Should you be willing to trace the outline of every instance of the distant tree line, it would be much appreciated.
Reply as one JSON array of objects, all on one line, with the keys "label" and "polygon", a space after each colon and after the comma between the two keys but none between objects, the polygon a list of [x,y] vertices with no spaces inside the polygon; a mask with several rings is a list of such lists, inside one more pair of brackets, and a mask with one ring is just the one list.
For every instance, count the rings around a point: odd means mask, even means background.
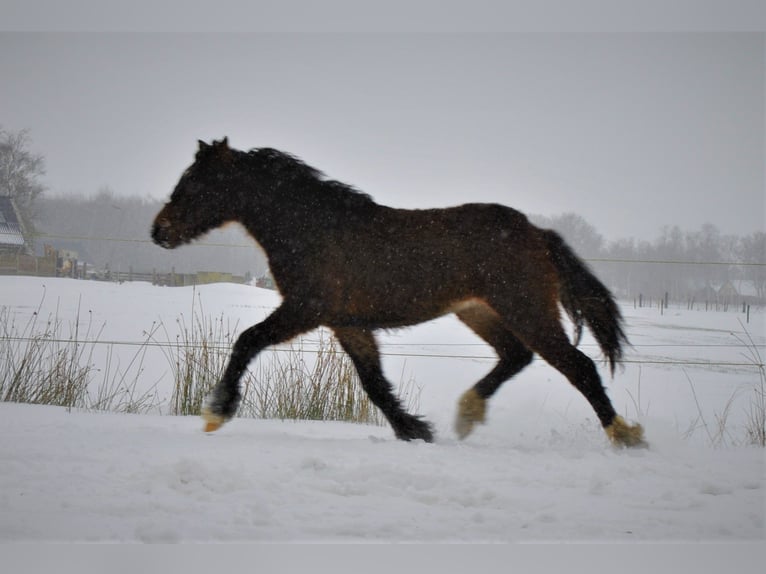
[{"label": "distant tree line", "polygon": [[[213,271],[258,277],[267,271],[265,254],[241,228],[234,226],[214,231],[194,245],[168,252],[150,242],[149,233],[151,222],[163,203],[158,199],[119,196],[105,187],[92,196],[47,196],[39,178],[45,173],[44,157],[31,151],[28,131],[10,132],[0,126],[0,194],[11,196],[22,216],[25,228],[40,253],[45,244],[75,253],[79,260],[97,268],[125,272],[129,270],[187,273]],[[625,239],[609,242],[590,224],[577,214],[567,213],[553,217],[532,216],[533,223],[558,230],[582,257],[586,258],[597,273],[618,296],[625,298],[669,299],[675,301],[717,302],[724,296],[731,305],[748,299],[758,303],[766,303],[766,233],[758,231],[745,236],[723,235],[713,224],[704,224],[699,230],[685,231],[676,226],[665,226],[654,241]]]},{"label": "distant tree line", "polygon": [[[620,240],[609,242],[590,224],[577,214],[568,213],[552,217],[532,216],[535,224],[558,230],[581,256],[587,259],[596,272],[618,296],[625,298],[667,299],[682,302],[716,302],[722,289],[728,286],[729,303],[734,304],[743,301],[766,302],[766,232],[755,232],[743,237],[722,234],[713,224],[704,224],[699,230],[683,231],[677,226],[665,226],[655,241]],[[255,242],[237,225],[213,232],[190,248],[180,248],[171,252],[159,248],[149,240],[149,228],[163,202],[155,199],[117,196],[105,187],[93,196],[52,196],[39,199],[38,227],[44,242],[77,252],[80,259],[100,268],[108,266],[114,271],[126,271],[130,267],[137,271],[155,270],[166,272],[173,267],[177,272],[218,271],[258,277],[267,271],[266,257]]]},{"label": "distant tree line", "polygon": [[79,260],[92,265],[97,269],[125,272],[130,268],[138,272],[156,271],[165,273],[172,269],[179,273],[195,273],[199,271],[215,271],[258,277],[266,271],[266,258],[255,242],[235,225],[211,232],[204,239],[194,242],[193,247],[182,247],[172,251],[165,250],[151,242],[149,233],[153,220],[163,203],[156,199],[118,196],[106,187],[93,196],[46,196],[39,201],[38,244],[51,244],[57,249],[75,252]]},{"label": "distant tree line", "polygon": [[655,241],[638,241],[632,238],[608,242],[579,215],[570,213],[550,218],[532,217],[537,224],[558,230],[584,258],[589,259],[596,272],[621,298],[667,299],[679,302],[715,303],[736,304],[743,301],[766,304],[766,232],[757,231],[745,236],[723,235],[714,224],[708,223],[693,231],[683,231],[677,226],[664,226]]}]

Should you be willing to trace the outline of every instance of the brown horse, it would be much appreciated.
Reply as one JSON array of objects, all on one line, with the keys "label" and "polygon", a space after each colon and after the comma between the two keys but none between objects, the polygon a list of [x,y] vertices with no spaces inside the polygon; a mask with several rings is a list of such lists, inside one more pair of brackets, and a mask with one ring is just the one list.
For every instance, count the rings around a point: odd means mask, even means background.
[{"label": "brown horse", "polygon": [[266,148],[245,152],[231,149],[226,139],[209,145],[201,141],[193,164],[185,171],[167,203],[155,218],[151,236],[158,245],[172,250],[229,221],[240,223],[263,248],[284,301],[266,320],[244,331],[235,343],[225,373],[208,398],[203,414],[210,432],[235,415],[240,401],[239,379],[251,360],[263,349],[323,325],[330,328],[355,365],[365,391],[389,421],[398,439],[434,439],[429,423],[405,411],[383,374],[374,331],[417,324],[451,312],[496,350],[499,360],[495,368],[461,397],[455,429],[462,439],[485,418],[486,402],[504,382],[530,363],[535,352],[558,370],[588,399],[611,440],[618,446],[644,446],[642,427],[626,423],[615,411],[603,387],[593,361],[572,345],[561,324],[559,302],[572,319],[578,340],[584,323],[589,327],[614,371],[626,339],[619,310],[611,294],[555,232],[534,227],[521,212],[497,204],[468,204],[446,209],[404,210],[378,205],[368,196],[325,176],[287,153]]}]

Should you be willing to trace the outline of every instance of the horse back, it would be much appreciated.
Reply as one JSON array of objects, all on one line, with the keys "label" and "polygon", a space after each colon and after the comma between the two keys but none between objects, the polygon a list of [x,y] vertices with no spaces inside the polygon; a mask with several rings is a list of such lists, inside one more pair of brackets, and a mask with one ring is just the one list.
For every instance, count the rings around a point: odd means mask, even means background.
[{"label": "horse back", "polygon": [[[287,269],[271,269],[285,297],[294,295],[312,303],[324,323],[351,323],[377,327],[392,327],[418,323],[449,312],[463,301],[493,297],[515,277],[529,278],[546,268],[545,247],[541,232],[519,211],[497,204],[467,204],[446,209],[404,210],[375,205],[364,213],[351,213],[344,217],[332,217],[332,225],[323,225],[320,217],[301,253],[294,251]],[[525,295],[516,288],[517,296]]]}]

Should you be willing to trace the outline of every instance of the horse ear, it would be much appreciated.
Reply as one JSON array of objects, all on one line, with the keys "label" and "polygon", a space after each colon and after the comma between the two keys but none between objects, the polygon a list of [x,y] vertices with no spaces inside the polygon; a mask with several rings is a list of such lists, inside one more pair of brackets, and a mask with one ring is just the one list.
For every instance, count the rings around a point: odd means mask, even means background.
[{"label": "horse ear", "polygon": [[228,148],[228,138],[226,135],[221,142],[221,146],[225,148]]},{"label": "horse ear", "polygon": [[209,144],[208,144],[201,140],[198,140],[199,147],[199,151],[202,151],[210,147]]}]

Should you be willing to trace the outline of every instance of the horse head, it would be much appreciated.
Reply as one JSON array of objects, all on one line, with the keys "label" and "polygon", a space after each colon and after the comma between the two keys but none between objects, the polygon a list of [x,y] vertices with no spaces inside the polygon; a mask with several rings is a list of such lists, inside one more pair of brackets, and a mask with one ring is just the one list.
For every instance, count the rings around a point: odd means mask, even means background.
[{"label": "horse head", "polygon": [[169,200],[155,218],[151,234],[154,242],[165,248],[172,249],[187,243],[211,230],[237,218],[233,200],[224,193],[229,189],[234,173],[235,151],[228,147],[228,137],[210,144],[200,141],[194,163],[184,172],[172,193]]}]

